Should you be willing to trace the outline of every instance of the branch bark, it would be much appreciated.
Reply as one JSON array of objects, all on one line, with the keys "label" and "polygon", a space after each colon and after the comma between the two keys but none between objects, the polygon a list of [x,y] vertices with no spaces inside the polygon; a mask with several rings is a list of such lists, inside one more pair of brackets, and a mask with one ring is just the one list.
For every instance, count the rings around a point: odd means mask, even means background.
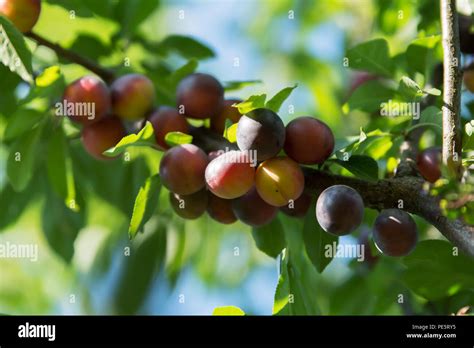
[{"label": "branch bark", "polygon": [[97,64],[93,61],[64,48],[59,45],[52,42],[44,38],[37,34],[31,32],[24,35],[28,37],[33,40],[38,44],[47,47],[56,52],[58,56],[80,65],[86,68],[101,77],[105,82],[110,83],[115,79],[115,75],[113,71],[105,68]]},{"label": "branch bark", "polygon": [[456,0],[441,0],[441,20],[443,49],[444,53],[443,104],[442,110],[443,120],[443,142],[442,151],[443,163],[456,178],[460,179],[462,175],[462,168],[461,164],[462,152],[461,126],[460,117],[461,82],[460,53],[458,17],[456,9]]}]

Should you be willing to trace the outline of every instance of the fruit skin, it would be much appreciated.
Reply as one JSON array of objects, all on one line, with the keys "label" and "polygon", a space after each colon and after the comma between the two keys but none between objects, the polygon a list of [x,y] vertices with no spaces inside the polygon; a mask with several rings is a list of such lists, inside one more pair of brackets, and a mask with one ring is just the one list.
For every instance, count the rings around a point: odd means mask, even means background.
[{"label": "fruit skin", "polygon": [[209,192],[209,198],[208,202],[207,211],[210,217],[216,221],[222,224],[231,224],[238,220],[232,209],[232,200],[223,199]]},{"label": "fruit skin", "polygon": [[173,132],[177,132],[188,133],[189,129],[189,125],[184,116],[180,114],[177,109],[171,107],[163,106],[153,112],[148,118],[152,125],[154,129],[155,136],[157,144],[163,149],[170,149],[165,140],[166,133]]},{"label": "fruit skin", "polygon": [[350,187],[343,185],[335,185],[328,188],[322,192],[317,201],[316,208],[316,217],[321,227],[327,232],[337,236],[347,235],[359,227],[363,219],[364,211],[364,204],[362,199],[358,192]]},{"label": "fruit skin", "polygon": [[179,84],[177,88],[177,106],[184,106],[184,114],[188,117],[198,119],[212,118],[212,117],[216,116],[221,109],[223,104],[224,89],[218,80],[211,75],[200,73],[194,73],[184,78]]},{"label": "fruit skin", "polygon": [[279,116],[274,112],[268,109],[260,108],[252,111],[242,116],[238,123],[237,130],[237,144],[241,151],[256,151],[258,161],[263,161],[277,155],[283,147],[285,140],[285,128],[283,123]]},{"label": "fruit skin", "polygon": [[292,207],[290,209],[289,204],[288,204],[280,208],[280,212],[281,211],[285,214],[291,217],[300,218],[306,217],[305,216],[308,211],[312,201],[312,197],[309,195],[305,193],[304,192],[301,196],[292,203]]},{"label": "fruit skin", "polygon": [[[89,125],[99,121],[106,117],[111,108],[110,91],[103,81],[94,76],[85,76],[75,81],[66,87],[63,96],[63,102],[66,103],[64,113],[73,121],[85,125]],[[92,119],[87,113],[87,109],[83,108],[84,112],[68,114],[68,105],[74,104],[74,107],[78,107],[83,103],[93,104],[95,108],[95,114]]]},{"label": "fruit skin", "polygon": [[41,11],[41,0],[0,0],[0,14],[8,18],[15,26],[19,30],[23,33],[30,32],[37,22],[39,18]]},{"label": "fruit skin", "polygon": [[114,158],[104,156],[103,152],[117,144],[126,134],[125,128],[124,127],[119,119],[115,117],[107,117],[93,124],[83,128],[82,133],[82,140],[85,150],[94,157],[101,160],[109,160]]},{"label": "fruit skin", "polygon": [[121,77],[114,81],[111,86],[112,102],[112,107],[115,114],[122,119],[132,121],[144,118],[147,113],[152,110],[155,100],[155,89],[151,80],[145,76],[140,74],[129,74]]},{"label": "fruit skin", "polygon": [[237,108],[232,106],[233,105],[241,102],[241,100],[237,99],[224,100],[222,109],[215,116],[211,118],[211,129],[215,132],[222,135],[224,133],[226,120],[229,119],[234,123],[238,122],[242,115]]},{"label": "fruit skin", "polygon": [[468,90],[472,93],[474,93],[474,70],[466,70],[463,74],[463,81],[466,88]]},{"label": "fruit skin", "polygon": [[237,218],[244,223],[251,226],[256,227],[262,226],[272,221],[275,217],[278,211],[277,208],[266,203],[259,195],[255,188],[253,188],[243,196],[232,201],[232,208]]},{"label": "fruit skin", "polygon": [[299,198],[303,191],[305,182],[303,173],[299,165],[294,161],[287,157],[275,157],[262,162],[257,169],[255,177],[255,184],[257,191],[262,199],[269,204],[274,206],[281,207],[287,205],[291,200],[295,200]]},{"label": "fruit skin", "polygon": [[415,222],[411,216],[404,211],[397,209],[388,209],[382,211],[375,220],[373,233],[373,237],[376,247],[384,254],[390,256],[404,256],[409,254],[416,246],[418,238],[417,227]]},{"label": "fruit skin", "polygon": [[250,162],[246,153],[239,151],[229,151],[212,160],[206,168],[205,175],[207,186],[212,193],[221,198],[228,199],[233,199],[242,196],[250,190],[254,184],[255,169],[252,167]]},{"label": "fruit skin", "polygon": [[171,205],[176,214],[185,219],[193,220],[198,218],[203,215],[206,211],[208,204],[208,192],[204,189],[189,195],[179,195],[170,191],[169,196]]},{"label": "fruit skin", "polygon": [[183,144],[172,148],[165,152],[161,160],[159,172],[164,186],[169,190],[180,195],[190,195],[204,188],[205,184],[204,175],[206,167],[208,163],[208,156],[199,148],[192,144]]},{"label": "fruit skin", "polygon": [[284,149],[288,156],[299,163],[304,164],[319,164],[325,161],[333,152],[335,143],[334,136],[330,128],[324,123],[312,117],[300,117],[291,121],[286,127],[286,139]]},{"label": "fruit skin", "polygon": [[432,183],[436,182],[441,176],[441,149],[437,147],[432,147],[426,149],[417,155],[417,166],[420,173],[424,179]]}]

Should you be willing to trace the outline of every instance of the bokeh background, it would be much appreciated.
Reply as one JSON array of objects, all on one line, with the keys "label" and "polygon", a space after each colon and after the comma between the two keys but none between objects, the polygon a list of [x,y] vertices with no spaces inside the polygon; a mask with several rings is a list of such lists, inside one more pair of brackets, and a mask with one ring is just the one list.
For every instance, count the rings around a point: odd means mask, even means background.
[{"label": "bokeh background", "polygon": [[[14,314],[105,314],[128,313],[181,315],[210,314],[216,306],[236,305],[249,314],[271,315],[278,276],[278,262],[257,249],[249,228],[239,223],[224,228],[206,217],[191,222],[181,220],[170,212],[164,189],[161,195],[158,216],[148,223],[145,233],[132,243],[127,238],[130,207],[137,189],[131,189],[133,178],[124,180],[120,164],[97,164],[91,165],[77,159],[77,186],[88,204],[76,238],[69,238],[69,227],[58,223],[53,231],[44,224],[45,215],[56,221],[64,219],[40,188],[43,184],[40,174],[22,197],[9,200],[5,172],[7,156],[6,145],[0,146],[0,185],[3,189],[0,242],[39,244],[39,261],[0,259],[0,312]],[[227,96],[245,98],[254,93],[274,94],[284,87],[299,84],[280,111],[285,123],[297,116],[308,115],[317,117],[329,124],[338,139],[359,134],[359,129],[369,121],[369,115],[361,112],[343,113],[342,108],[356,74],[345,67],[343,61],[346,48],[369,39],[382,37],[388,40],[392,55],[400,52],[419,35],[439,34],[437,3],[432,1],[308,0],[200,0],[122,1],[137,4],[127,9],[127,14],[109,12],[116,1],[71,1],[43,0],[43,11],[35,32],[108,66],[119,66],[126,57],[131,70],[146,72],[158,86],[164,66],[175,69],[183,65],[195,52],[187,53],[186,44],[173,51],[157,46],[144,48],[140,40],[160,42],[172,34],[191,36],[213,51],[202,51],[198,71],[212,73],[222,81],[262,80],[238,90],[227,92]],[[323,314],[401,314],[420,309],[427,302],[408,292],[399,278],[400,264],[395,260],[382,258],[373,270],[350,259],[334,259],[322,275],[312,269],[306,270],[316,282],[312,290]],[[19,82],[12,93],[3,96],[0,113],[6,115],[14,108],[15,101],[28,93],[28,88]],[[54,52],[29,42],[34,51],[36,68],[57,64]],[[61,60],[61,71],[69,82],[87,72],[82,67]],[[441,238],[438,232],[418,221],[425,237]],[[396,303],[397,294],[405,294],[411,298],[411,309]],[[355,243],[358,234],[340,239],[341,243]],[[376,213],[368,211],[366,220],[368,226]],[[0,119],[0,133],[5,127],[7,116]],[[131,247],[132,256],[124,257],[125,247]],[[113,186],[100,191],[103,182]],[[292,228],[302,228],[296,222]]]}]

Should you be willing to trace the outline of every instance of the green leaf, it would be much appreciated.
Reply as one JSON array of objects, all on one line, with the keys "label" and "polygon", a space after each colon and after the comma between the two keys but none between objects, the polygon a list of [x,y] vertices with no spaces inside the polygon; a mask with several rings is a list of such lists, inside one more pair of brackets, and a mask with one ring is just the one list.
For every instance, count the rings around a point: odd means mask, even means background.
[{"label": "green leaf", "polygon": [[422,38],[419,38],[413,41],[408,47],[405,53],[406,57],[407,66],[413,71],[418,72],[422,74],[426,74],[427,70],[437,58],[441,58],[442,57],[437,57],[436,46],[440,44],[441,40],[440,34],[439,35]]},{"label": "green leaf", "polygon": [[153,49],[159,53],[163,55],[167,55],[170,53],[176,53],[185,58],[189,59],[194,58],[200,60],[211,58],[215,56],[215,54],[212,49],[193,37],[180,35],[171,35],[166,37],[163,41],[153,45]]},{"label": "green leaf", "polygon": [[402,279],[410,289],[420,296],[432,301],[449,296],[453,295],[463,289],[474,289],[474,278],[471,273],[474,268],[474,260],[460,253],[450,243],[440,240],[428,240],[419,242],[415,250],[408,256],[403,259],[403,262],[407,268],[403,275]]},{"label": "green leaf", "polygon": [[283,89],[273,96],[270,100],[266,102],[265,107],[277,113],[286,99],[290,96],[292,92],[297,86],[297,84],[292,87],[287,87]]},{"label": "green leaf", "polygon": [[414,81],[408,77],[407,76],[403,76],[399,82],[398,93],[400,95],[407,101],[413,101],[417,100],[421,97],[423,96],[423,92],[420,86]]},{"label": "green leaf", "polygon": [[370,157],[362,155],[353,155],[346,161],[336,159],[332,161],[338,164],[349,171],[357,177],[367,180],[372,181],[378,181],[378,165],[376,161]]},{"label": "green leaf", "polygon": [[241,309],[239,307],[233,306],[223,306],[219,307],[216,307],[211,315],[216,316],[244,316],[245,312]]},{"label": "green leaf", "polygon": [[44,112],[40,112],[36,110],[19,108],[9,119],[9,121],[5,130],[4,137],[5,140],[11,140],[19,136],[32,129],[40,123],[46,116]]},{"label": "green leaf", "polygon": [[442,131],[442,111],[438,107],[434,106],[429,106],[421,112],[420,118],[418,123],[408,128],[405,132],[410,132],[416,128],[425,127],[429,127],[433,128],[438,131]]},{"label": "green leaf", "polygon": [[228,141],[232,143],[236,143],[237,139],[237,133],[238,123],[233,123],[235,124],[231,124],[228,128],[227,126],[224,131],[224,135],[223,135]]},{"label": "green leaf", "polygon": [[269,256],[274,258],[279,255],[286,244],[284,233],[283,226],[281,222],[277,217],[271,222],[261,227],[255,228],[252,229],[252,235],[256,243],[258,249],[262,251]]},{"label": "green leaf", "polygon": [[8,19],[0,15],[0,61],[12,71],[20,76],[24,80],[29,83],[33,83],[32,57],[31,53],[27,47],[23,36]]},{"label": "green leaf", "polygon": [[169,76],[169,81],[174,90],[176,87],[183,78],[195,72],[199,64],[197,60],[195,59],[190,59],[187,63],[182,66],[175,71]]},{"label": "green leaf", "polygon": [[64,204],[70,209],[74,211],[79,211],[80,208],[76,199],[76,193],[72,163],[69,151],[69,145],[61,127],[55,130],[49,138],[47,152],[46,163],[48,175],[51,185],[58,195],[64,200]]},{"label": "green leaf", "polygon": [[373,80],[365,83],[355,90],[351,95],[348,101],[343,106],[343,111],[348,114],[350,111],[358,109],[370,113],[376,112],[381,109],[383,104],[394,98],[395,92],[394,90],[386,86],[381,82],[377,80]]},{"label": "green leaf", "polygon": [[104,155],[111,157],[115,157],[124,152],[128,147],[135,146],[142,146],[155,147],[156,143],[154,135],[154,130],[152,124],[147,120],[145,127],[137,134],[131,134],[122,138],[118,144],[114,147],[105,151]]},{"label": "green leaf", "polygon": [[33,175],[34,170],[35,160],[38,157],[39,149],[38,145],[42,127],[37,127],[20,138],[11,146],[9,156],[7,162],[7,175],[11,184],[16,191],[21,191],[26,188]]},{"label": "green leaf", "polygon": [[315,216],[315,204],[312,204],[305,218],[304,223],[303,234],[305,246],[309,258],[316,269],[321,274],[327,266],[332,260],[333,255],[331,252],[330,256],[326,256],[326,248],[338,243],[338,237],[325,232],[318,223]]},{"label": "green leaf", "polygon": [[261,108],[265,107],[266,94],[261,94],[259,95],[253,95],[244,101],[236,105],[236,106],[241,114],[245,114],[255,109]]},{"label": "green leaf", "polygon": [[126,0],[118,0],[115,10],[115,18],[120,22],[121,26],[120,26],[122,34],[126,36],[130,36],[138,31],[139,28],[143,21],[145,21],[154,11],[159,5],[160,0],[136,0],[132,1]]},{"label": "green leaf", "polygon": [[463,137],[463,150],[474,150],[474,121],[470,121],[465,124],[465,131],[466,135],[464,136]]},{"label": "green leaf", "polygon": [[151,217],[156,209],[158,203],[161,186],[161,180],[159,174],[155,174],[147,179],[144,185],[141,187],[135,200],[132,216],[129,227],[129,236],[132,240],[140,230],[142,230],[145,224]]},{"label": "green leaf", "polygon": [[349,63],[349,67],[353,69],[365,71],[389,77],[392,75],[393,69],[393,63],[389,54],[388,42],[384,39],[377,39],[362,43],[348,50],[346,54]]},{"label": "green leaf", "polygon": [[190,135],[180,132],[170,132],[165,135],[165,140],[168,145],[172,147],[184,144],[188,144],[192,143],[193,137]]},{"label": "green leaf", "polygon": [[228,81],[223,83],[225,91],[232,91],[239,90],[247,86],[262,83],[262,81],[260,80],[247,80],[245,81]]}]

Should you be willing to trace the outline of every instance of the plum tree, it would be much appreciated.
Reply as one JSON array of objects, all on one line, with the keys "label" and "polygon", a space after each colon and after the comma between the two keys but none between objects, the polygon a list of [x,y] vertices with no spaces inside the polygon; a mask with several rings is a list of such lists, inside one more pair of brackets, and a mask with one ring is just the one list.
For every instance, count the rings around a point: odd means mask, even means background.
[{"label": "plum tree", "polygon": [[209,192],[209,197],[208,202],[207,211],[210,217],[216,221],[222,224],[230,224],[234,223],[237,219],[232,209],[232,200],[223,199]]},{"label": "plum tree", "polygon": [[285,140],[285,128],[283,122],[277,114],[271,110],[263,108],[259,108],[249,112],[241,117],[238,123],[237,130],[237,144],[241,151],[256,151],[258,161],[263,161],[277,155],[283,147]]},{"label": "plum tree", "polygon": [[205,184],[204,175],[208,161],[207,155],[199,148],[192,144],[183,144],[172,148],[167,151],[161,159],[159,173],[164,186],[171,191],[180,195],[190,195],[204,188]]},{"label": "plum tree", "polygon": [[390,256],[404,256],[409,254],[416,246],[418,238],[417,227],[415,222],[411,216],[404,211],[397,209],[388,209],[382,211],[375,220],[373,232],[373,237],[376,247],[384,254]]},{"label": "plum tree", "polygon": [[206,211],[208,203],[208,194],[207,190],[203,189],[199,191],[189,195],[180,195],[169,191],[169,197],[171,205],[174,211],[182,218],[191,220],[196,219],[203,215]]},{"label": "plum tree", "polygon": [[139,74],[129,74],[121,77],[114,81],[111,86],[112,106],[114,114],[123,119],[132,121],[144,118],[148,112],[152,110],[155,100],[155,89],[151,80],[146,76]]},{"label": "plum tree", "polygon": [[359,227],[362,221],[364,213],[364,204],[362,199],[358,192],[349,186],[343,185],[334,185],[324,190],[318,198],[316,206],[316,217],[321,227],[327,232],[339,236],[349,234]]},{"label": "plum tree", "polygon": [[164,149],[168,149],[169,147],[166,142],[165,139],[166,134],[170,132],[177,132],[188,133],[189,129],[189,125],[184,116],[180,114],[177,109],[171,107],[163,106],[153,112],[148,118],[154,128],[154,132],[157,144]]},{"label": "plum tree", "polygon": [[110,110],[111,105],[110,96],[110,91],[103,81],[94,76],[85,76],[75,81],[66,87],[63,95],[64,107],[63,113],[69,117],[73,121],[85,125],[89,125],[102,119],[107,115]]},{"label": "plum tree", "polygon": [[468,90],[472,93],[474,93],[474,70],[472,69],[468,69],[470,70],[465,70],[463,74],[463,81],[466,88]]},{"label": "plum tree", "polygon": [[288,156],[298,162],[304,164],[318,164],[324,162],[332,153],[334,149],[334,137],[332,132],[326,124],[312,117],[299,117],[290,122],[286,127],[286,139],[284,149]]},{"label": "plum tree", "polygon": [[222,109],[215,116],[211,118],[211,129],[219,134],[223,134],[225,127],[225,123],[228,118],[233,123],[237,123],[242,116],[237,108],[232,106],[233,105],[242,101],[238,99],[230,99],[224,101]]},{"label": "plum tree", "polygon": [[299,198],[295,200],[290,202],[286,205],[280,208],[280,211],[289,216],[297,218],[301,218],[305,216],[311,204],[312,199],[311,196],[303,192]]},{"label": "plum tree", "polygon": [[226,199],[231,199],[239,197],[245,194],[254,184],[255,169],[252,167],[247,154],[240,151],[229,151],[212,160],[207,167],[205,173],[205,177],[208,188],[218,197]]},{"label": "plum tree", "polygon": [[262,226],[270,222],[276,216],[278,209],[274,206],[268,204],[260,197],[255,187],[253,188],[241,197],[232,201],[232,208],[237,218],[245,224],[255,227]]},{"label": "plum tree", "polygon": [[432,183],[436,182],[441,176],[441,149],[437,147],[432,147],[426,149],[418,154],[417,159],[417,166],[420,173],[426,180]]},{"label": "plum tree", "polygon": [[84,127],[82,131],[82,140],[84,147],[89,154],[98,159],[104,160],[106,159],[112,159],[103,155],[103,152],[117,144],[126,134],[125,130],[120,120],[115,117],[107,117],[93,124]]},{"label": "plum tree", "polygon": [[187,117],[199,119],[211,118],[217,115],[221,109],[223,104],[224,90],[220,82],[211,75],[200,73],[194,73],[184,78],[179,84],[177,88],[177,107],[184,106],[184,113]]},{"label": "plum tree", "polygon": [[39,18],[41,11],[41,0],[0,0],[0,15],[3,15],[9,19],[21,32],[25,33],[30,32],[37,22]]},{"label": "plum tree", "polygon": [[304,189],[304,175],[299,165],[294,161],[287,157],[275,157],[262,162],[259,166],[256,172],[255,179],[256,188],[261,198],[269,204],[279,207],[287,205],[290,201],[295,200],[300,197]]}]

